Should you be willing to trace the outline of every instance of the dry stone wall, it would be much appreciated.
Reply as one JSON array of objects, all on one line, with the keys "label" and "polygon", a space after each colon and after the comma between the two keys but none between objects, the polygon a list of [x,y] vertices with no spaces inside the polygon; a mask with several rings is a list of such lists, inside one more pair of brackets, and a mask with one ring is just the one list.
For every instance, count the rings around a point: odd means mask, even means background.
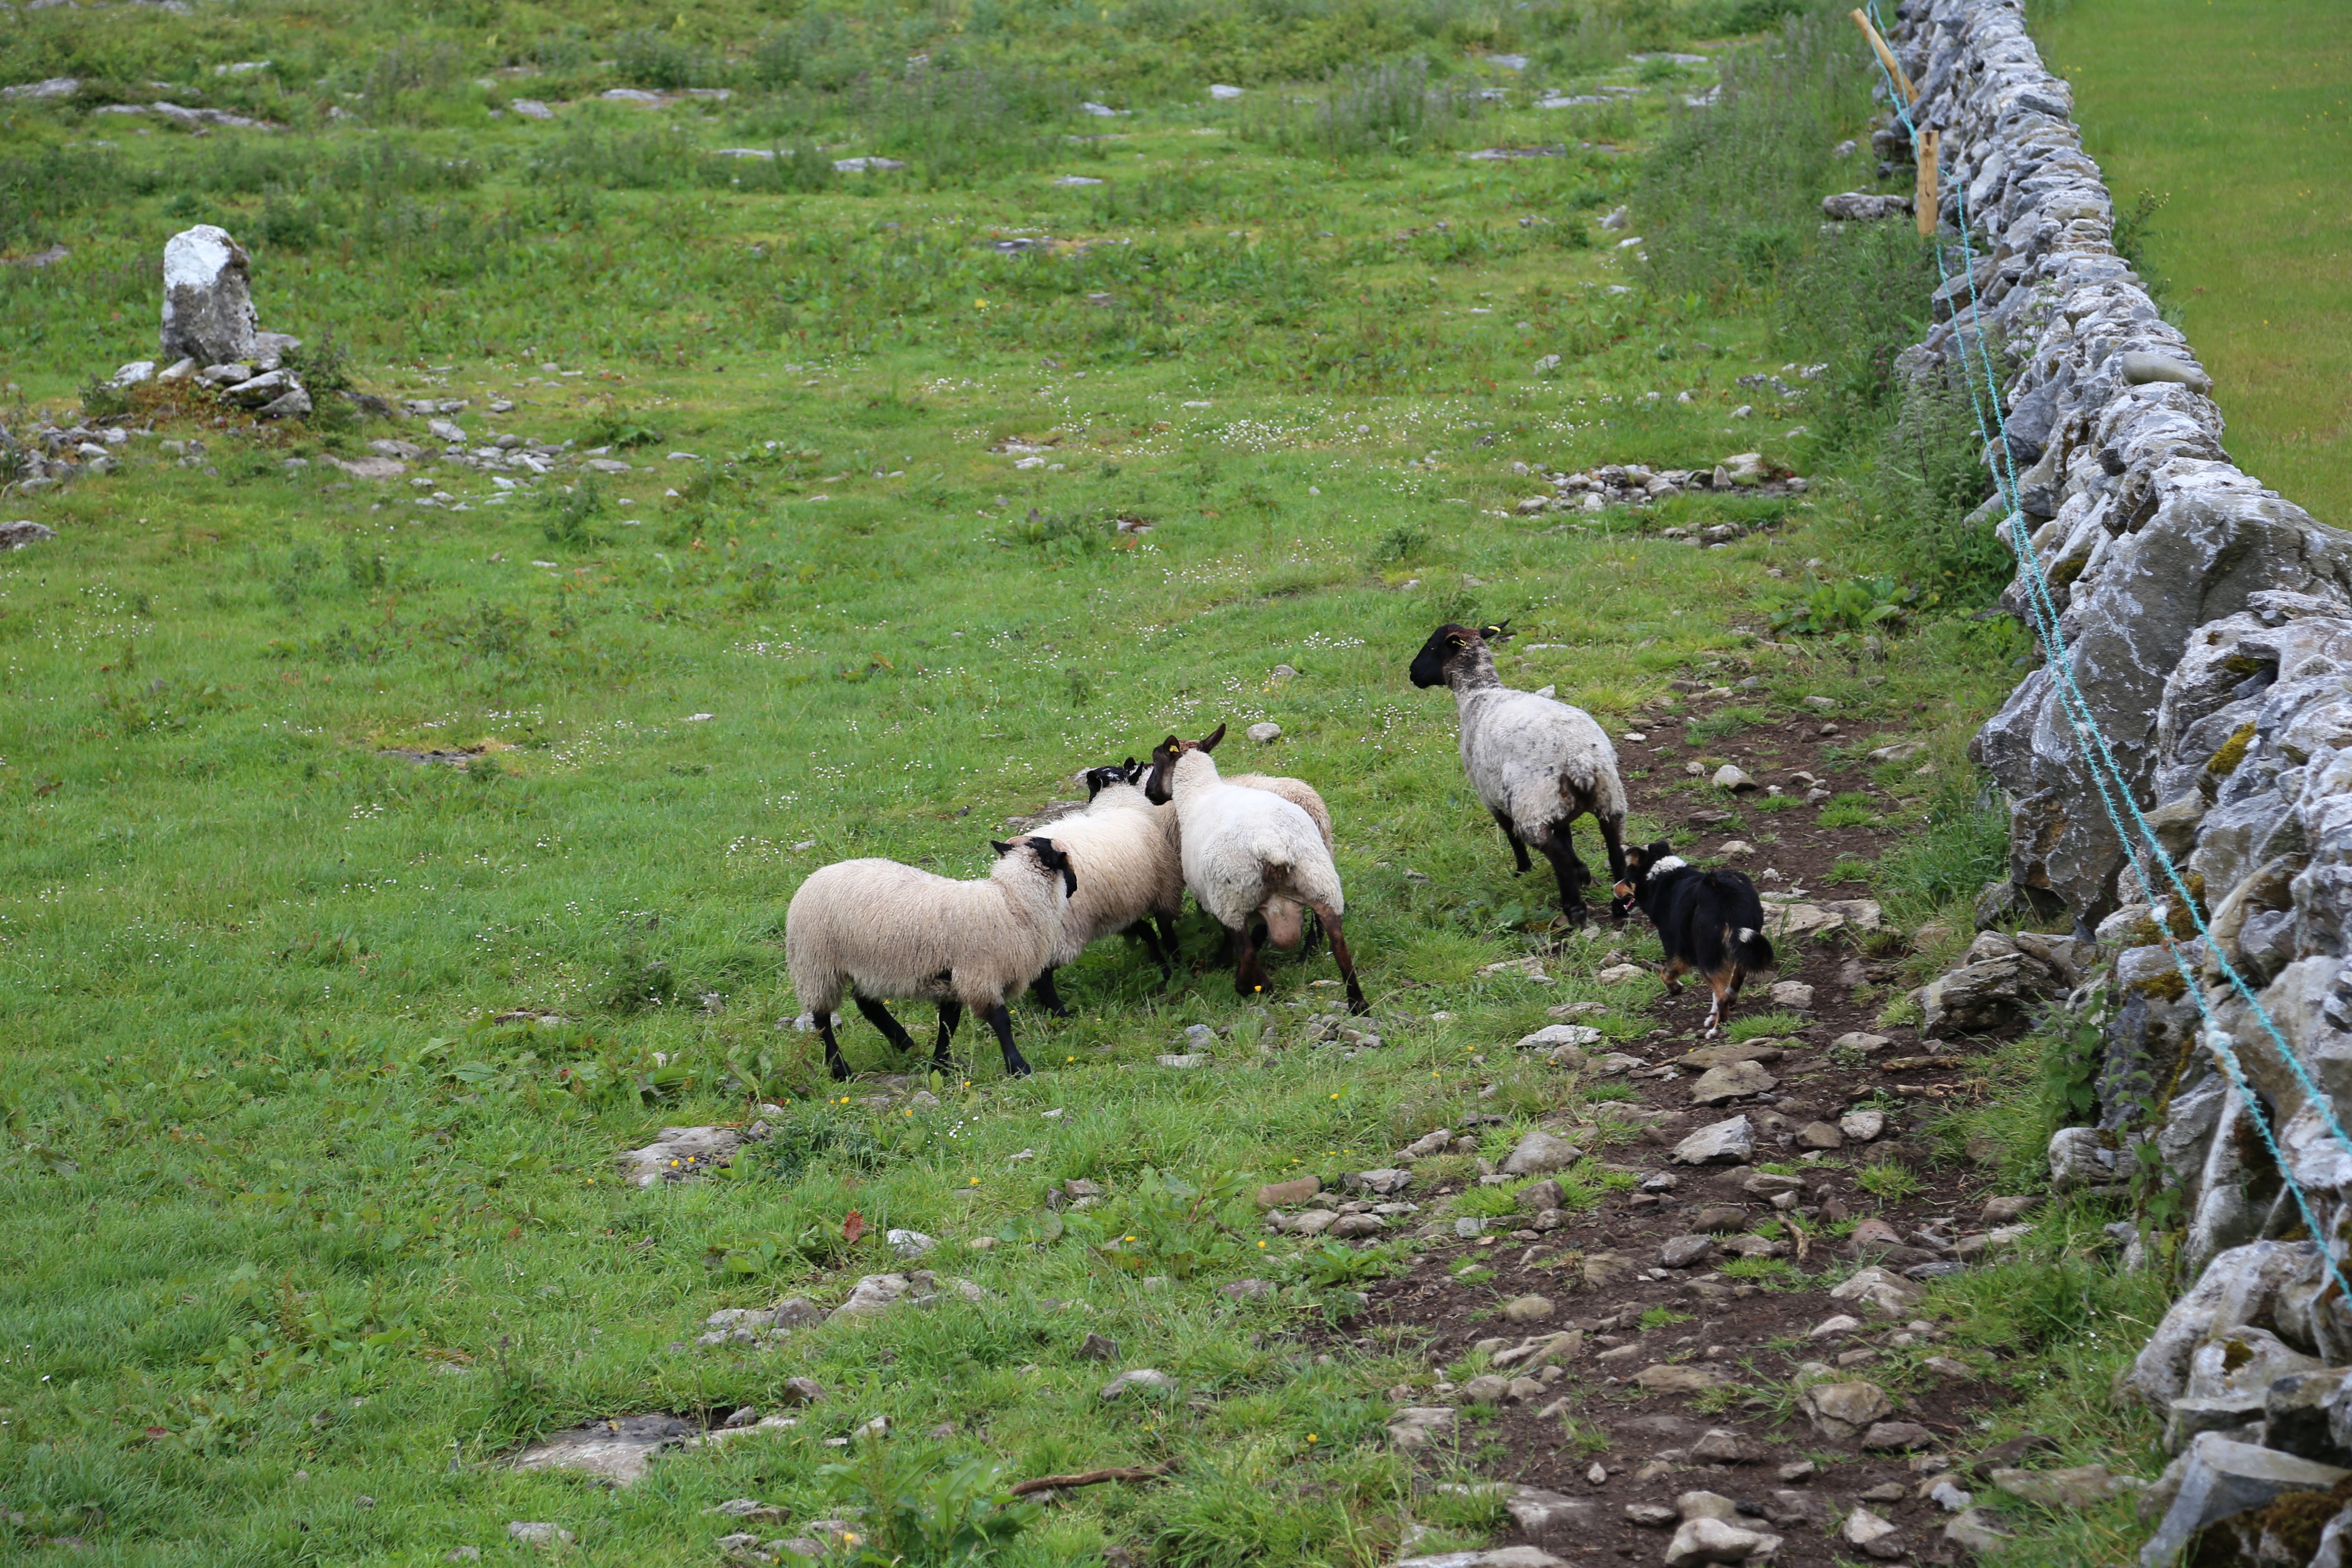
[{"label": "dry stone wall", "polygon": [[[2052,669],[2031,673],[1978,736],[1973,750],[2011,801],[2010,879],[1986,908],[2063,907],[2098,947],[2102,978],[2074,994],[2084,1005],[2103,982],[2110,1008],[2097,1127],[2065,1130],[2051,1149],[2059,1185],[2112,1184],[2137,1164],[2134,1142],[2151,1138],[2184,1207],[2183,1294],[2118,1391],[2166,1411],[2175,1463],[2149,1503],[2167,1511],[2147,1562],[2163,1561],[2197,1530],[2256,1538],[2273,1499],[2333,1486],[2352,1466],[2352,1315],[2294,1196],[2299,1186],[2332,1253],[2343,1257],[2352,1203],[2352,542],[2232,465],[2210,376],[2113,246],[2111,198],[2072,121],[2071,90],[2044,68],[2015,0],[1914,0],[1899,11],[1892,42],[1920,92],[1916,120],[1939,130],[1946,172],[1942,220],[1966,228],[1974,265],[1938,291],[1936,329],[1908,356],[1915,374],[1961,374],[1979,311],[2000,388],[2018,510],[1996,500],[1983,521],[2029,531],[2083,698],[2150,834],[2180,868],[2210,936],[2152,867],[2150,900],[2113,824]],[[2221,1036],[2234,1050],[2283,1158],[2227,1078]],[[2033,625],[2039,595],[2022,572],[2004,603]],[[2328,1528],[2323,1556],[2352,1544],[2350,1508]],[[2222,970],[2223,959],[2242,975],[2279,1038]],[[2208,1026],[2175,958],[2185,960],[2213,1022]]]}]

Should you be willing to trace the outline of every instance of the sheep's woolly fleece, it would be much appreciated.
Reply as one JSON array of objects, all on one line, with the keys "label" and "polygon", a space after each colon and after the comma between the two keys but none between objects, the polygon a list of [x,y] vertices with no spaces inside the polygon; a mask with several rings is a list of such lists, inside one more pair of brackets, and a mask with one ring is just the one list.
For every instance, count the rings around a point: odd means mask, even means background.
[{"label": "sheep's woolly fleece", "polygon": [[998,858],[986,879],[962,882],[879,858],[845,861],[818,868],[797,889],[787,910],[787,963],[801,1008],[822,1019],[836,1010],[847,987],[868,998],[956,1001],[979,1013],[1011,1001],[1045,968],[1063,927],[1069,899],[1064,877],[1044,866],[1026,838]]},{"label": "sheep's woolly fleece", "polygon": [[1253,915],[1264,913],[1275,945],[1294,947],[1301,936],[1301,905],[1319,905],[1344,913],[1344,894],[1338,872],[1313,820],[1297,805],[1263,789],[1238,786],[1223,780],[1206,751],[1186,751],[1176,762],[1173,784],[1174,803],[1179,816],[1184,879],[1201,906],[1229,930],[1243,931]]},{"label": "sheep's woolly fleece", "polygon": [[1054,821],[1052,838],[1069,856],[1077,881],[1047,963],[1054,968],[1067,963],[1100,937],[1115,934],[1152,914],[1174,920],[1181,912],[1183,882],[1174,806],[1154,806],[1139,786],[1118,784],[1102,788],[1084,811]]}]

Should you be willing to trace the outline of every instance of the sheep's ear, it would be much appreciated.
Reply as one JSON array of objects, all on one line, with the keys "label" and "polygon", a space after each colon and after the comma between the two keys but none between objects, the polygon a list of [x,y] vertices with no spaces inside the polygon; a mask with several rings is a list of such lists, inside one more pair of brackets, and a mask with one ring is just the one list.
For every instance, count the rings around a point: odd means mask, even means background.
[{"label": "sheep's ear", "polygon": [[1497,643],[1507,639],[1514,635],[1507,619],[1498,623],[1491,624],[1482,627],[1480,635],[1484,640],[1492,643]]},{"label": "sheep's ear", "polygon": [[991,840],[991,847],[999,857],[1010,854],[1013,847],[1013,844]]},{"label": "sheep's ear", "polygon": [[1457,632],[1446,634],[1445,641],[1448,647],[1458,650],[1467,646],[1468,638],[1465,635]]},{"label": "sheep's ear", "polygon": [[1213,752],[1225,736],[1227,726],[1222,722],[1213,731],[1196,743],[1196,749],[1204,752]]}]

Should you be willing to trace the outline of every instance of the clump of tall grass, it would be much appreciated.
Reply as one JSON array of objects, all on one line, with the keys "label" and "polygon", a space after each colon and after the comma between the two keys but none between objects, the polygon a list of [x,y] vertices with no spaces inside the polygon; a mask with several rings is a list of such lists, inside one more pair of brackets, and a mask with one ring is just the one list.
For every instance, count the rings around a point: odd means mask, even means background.
[{"label": "clump of tall grass", "polygon": [[866,151],[900,158],[913,164],[925,183],[936,187],[1011,170],[1041,166],[1062,154],[1065,124],[1076,107],[1077,94],[1062,80],[1036,71],[979,68],[942,69],[922,64],[897,75],[867,74],[849,92],[851,113],[864,134]]},{"label": "clump of tall grass", "polygon": [[1959,365],[1955,361],[1902,381],[1896,416],[1881,438],[1875,461],[1860,486],[1871,532],[1877,535],[1895,560],[1944,604],[1972,609],[1993,600],[2011,578],[2014,561],[1987,519],[1971,520],[1977,508],[1995,491],[1985,460],[1985,447]]},{"label": "clump of tall grass", "polygon": [[797,87],[836,92],[849,87],[873,65],[873,52],[862,46],[847,21],[836,13],[819,11],[807,13],[792,23],[772,28],[761,37],[751,54],[751,75],[762,87],[779,90]]},{"label": "clump of tall grass", "polygon": [[1820,224],[1819,200],[1853,180],[1862,165],[1836,158],[1834,146],[1857,133],[1869,115],[1873,64],[1837,7],[1819,0],[1788,20],[1772,42],[1735,51],[1726,58],[1715,102],[1679,112],[1644,165],[1633,205],[1640,231],[1647,240],[1649,281],[1661,293],[1699,292],[1718,302],[1772,286],[1802,258]]},{"label": "clump of tall grass", "polygon": [[1830,370],[1816,382],[1807,410],[1813,435],[1835,451],[1866,455],[1882,435],[1902,388],[1895,363],[1905,349],[1921,339],[1930,324],[1928,300],[1938,283],[1932,246],[1907,222],[1891,220],[1815,231],[1782,274],[1773,318],[1774,333],[1783,353],[1793,358],[1826,360]]},{"label": "clump of tall grass", "polygon": [[673,33],[642,27],[620,34],[613,42],[616,72],[626,83],[640,88],[670,90],[710,85],[719,68],[710,55]]},{"label": "clump of tall grass", "polygon": [[1894,847],[1882,858],[1880,870],[1899,920],[1916,922],[1949,904],[1971,898],[1989,881],[2003,877],[2007,868],[2009,822],[1997,799],[1955,771],[1938,783],[1922,833]]},{"label": "clump of tall grass", "polygon": [[1401,155],[1454,146],[1485,105],[1476,94],[1432,85],[1430,62],[1416,57],[1408,60],[1346,69],[1333,79],[1324,97],[1302,115],[1297,106],[1276,100],[1263,100],[1245,116],[1240,132],[1244,139],[1266,142],[1286,153],[1339,159],[1384,153]]},{"label": "clump of tall grass", "polygon": [[376,123],[436,124],[446,116],[451,100],[465,79],[467,63],[457,46],[446,41],[405,40],[379,51],[365,68],[361,88],[366,118]]}]

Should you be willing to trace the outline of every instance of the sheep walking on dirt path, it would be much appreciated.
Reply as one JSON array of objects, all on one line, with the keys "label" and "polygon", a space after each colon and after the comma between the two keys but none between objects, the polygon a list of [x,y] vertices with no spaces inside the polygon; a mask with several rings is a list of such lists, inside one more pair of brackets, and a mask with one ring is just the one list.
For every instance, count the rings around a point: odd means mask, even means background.
[{"label": "sheep walking on dirt path", "polygon": [[1572,847],[1570,823],[1588,812],[1595,818],[1605,845],[1612,883],[1624,878],[1623,825],[1628,805],[1612,744],[1591,714],[1547,697],[1502,686],[1489,647],[1510,635],[1507,623],[1477,629],[1450,623],[1436,629],[1410,664],[1409,678],[1419,689],[1445,684],[1457,700],[1462,760],[1474,789],[1507,837],[1520,875],[1530,869],[1529,846],[1544,855],[1555,872],[1565,914],[1580,924],[1588,918],[1582,891],[1592,877]]}]

